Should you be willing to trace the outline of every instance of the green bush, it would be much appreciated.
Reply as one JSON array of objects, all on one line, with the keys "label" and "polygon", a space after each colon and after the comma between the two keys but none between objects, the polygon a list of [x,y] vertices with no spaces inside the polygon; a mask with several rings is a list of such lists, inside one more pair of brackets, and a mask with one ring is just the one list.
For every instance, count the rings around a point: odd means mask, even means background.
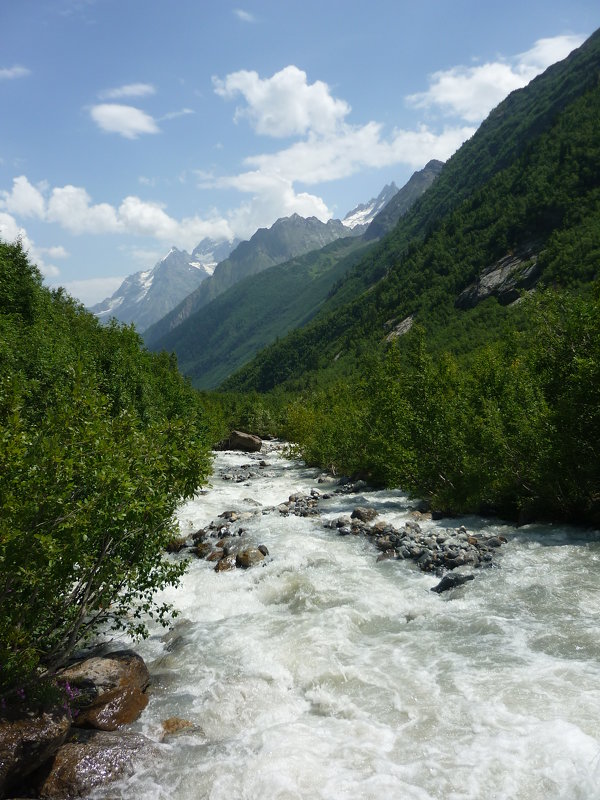
[{"label": "green bush", "polygon": [[115,325],[105,327],[62,292],[49,292],[19,247],[0,243],[0,294],[5,301],[0,310],[0,692],[58,668],[81,641],[105,630],[123,629],[134,635],[144,635],[148,615],[166,621],[169,608],[152,600],[157,590],[177,582],[185,565],[164,559],[163,548],[174,533],[173,514],[178,504],[193,493],[210,472],[208,422],[197,397],[167,356],[154,356],[144,351],[134,329]]}]

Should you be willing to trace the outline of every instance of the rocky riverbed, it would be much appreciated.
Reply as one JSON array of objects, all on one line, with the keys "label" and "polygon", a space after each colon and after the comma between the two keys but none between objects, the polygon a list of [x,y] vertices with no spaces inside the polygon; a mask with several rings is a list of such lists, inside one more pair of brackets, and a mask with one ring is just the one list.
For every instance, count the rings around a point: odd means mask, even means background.
[{"label": "rocky riverbed", "polygon": [[[267,546],[249,539],[245,524],[257,517],[274,514],[322,518],[323,527],[340,536],[366,536],[379,552],[377,560],[396,559],[412,562],[421,570],[444,578],[431,590],[440,593],[464,584],[474,578],[473,573],[464,570],[495,566],[498,561],[499,548],[508,541],[503,535],[469,532],[464,525],[453,528],[423,530],[421,523],[432,523],[432,514],[415,509],[400,529],[381,517],[373,506],[352,506],[352,499],[359,491],[368,499],[373,490],[363,481],[354,483],[345,477],[336,478],[323,474],[316,480],[329,484],[331,491],[326,491],[313,487],[309,493],[297,492],[275,506],[262,506],[260,502],[248,497],[242,500],[250,510],[224,510],[206,526],[171,543],[170,552],[183,552],[215,563],[214,571],[221,572],[254,566],[264,561],[270,554]],[[264,456],[255,455],[253,460],[231,469],[220,469],[220,480],[250,486],[253,480],[259,478],[262,470],[267,478],[273,475]],[[337,500],[340,495],[347,497],[349,514],[332,518],[328,513],[331,498]],[[278,455],[283,445],[265,443],[264,449]],[[451,577],[445,573],[457,570]]]}]

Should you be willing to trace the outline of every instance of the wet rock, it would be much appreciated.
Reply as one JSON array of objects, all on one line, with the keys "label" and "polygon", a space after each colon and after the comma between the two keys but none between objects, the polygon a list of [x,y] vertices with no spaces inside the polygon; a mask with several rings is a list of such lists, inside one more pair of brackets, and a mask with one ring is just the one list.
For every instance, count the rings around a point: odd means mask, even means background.
[{"label": "wet rock", "polygon": [[133,774],[133,760],[141,751],[152,748],[152,743],[142,735],[124,731],[114,732],[94,730],[77,730],[70,737],[68,742],[61,746],[56,754],[49,772],[41,784],[38,796],[44,800],[67,800],[74,797],[85,797],[96,787],[107,784],[125,774],[129,775]]},{"label": "wet rock", "polygon": [[0,797],[4,797],[7,790],[21,790],[28,776],[53,756],[66,739],[71,723],[70,716],[63,709],[45,713],[36,717],[24,716],[13,719],[0,719]]},{"label": "wet rock", "polygon": [[189,732],[195,728],[196,726],[191,722],[178,717],[170,717],[162,722],[163,739],[168,736],[172,736],[185,731]]},{"label": "wet rock", "polygon": [[212,551],[212,546],[207,542],[200,542],[196,547],[194,551],[199,558],[206,558]]},{"label": "wet rock", "polygon": [[192,539],[194,543],[200,542],[207,538],[209,534],[207,530],[203,528],[199,530],[192,534]]},{"label": "wet rock", "polygon": [[269,551],[265,544],[262,544],[258,546],[258,549],[265,557],[269,555]]},{"label": "wet rock", "polygon": [[489,547],[499,548],[507,540],[503,537],[493,536],[486,539],[485,544]]},{"label": "wet rock", "polygon": [[165,548],[166,552],[171,553],[178,553],[182,550],[187,546],[187,537],[174,537],[166,544]]},{"label": "wet rock", "polygon": [[217,563],[215,567],[215,572],[221,572],[234,570],[236,567],[236,554],[231,554],[229,555],[224,555]]},{"label": "wet rock", "polygon": [[431,591],[438,593],[444,592],[462,585],[469,581],[474,580],[474,575],[470,574],[459,574],[455,573],[450,575],[445,575],[442,579],[436,586],[431,588]]},{"label": "wet rock", "polygon": [[58,678],[61,683],[69,683],[72,690],[80,685],[84,689],[78,703],[79,713],[73,723],[79,726],[89,726],[106,731],[114,731],[120,726],[135,721],[147,704],[148,698],[145,692],[150,682],[150,675],[142,658],[131,650],[126,650],[86,659],[60,672]]},{"label": "wet rock", "polygon": [[207,556],[206,555],[206,560],[210,562],[219,561],[224,555],[223,551],[222,549],[218,549],[213,551]]},{"label": "wet rock", "polygon": [[363,522],[369,522],[375,519],[378,515],[378,513],[375,509],[366,507],[357,507],[352,511],[351,518],[353,519],[357,519]]},{"label": "wet rock", "polygon": [[236,560],[237,567],[248,568],[257,564],[264,560],[265,554],[258,548],[248,548],[237,553]]}]

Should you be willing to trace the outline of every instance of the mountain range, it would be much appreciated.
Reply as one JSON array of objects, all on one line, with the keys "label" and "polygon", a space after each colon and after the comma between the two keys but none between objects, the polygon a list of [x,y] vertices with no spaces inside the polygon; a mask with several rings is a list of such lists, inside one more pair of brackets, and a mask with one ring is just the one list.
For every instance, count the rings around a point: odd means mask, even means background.
[{"label": "mountain range", "polygon": [[[151,349],[176,353],[181,370],[192,379],[197,388],[213,388],[264,347],[295,328],[304,325],[315,316],[347,272],[361,259],[374,242],[359,234],[375,223],[390,201],[400,198],[395,211],[398,215],[432,183],[441,168],[441,162],[434,162],[413,175],[405,187],[398,191],[394,184],[386,186],[377,197],[351,211],[343,220],[355,226],[342,228],[345,235],[326,245],[241,279],[207,303],[190,311],[189,315],[167,331],[163,329],[171,315],[146,332],[146,341]],[[273,236],[279,236],[276,228],[285,221],[279,221],[268,231],[260,232],[256,239],[258,243],[270,242]],[[306,226],[310,221],[291,218],[285,222],[286,229]],[[208,285],[208,281],[181,305],[186,308]],[[162,336],[152,337],[160,328]]]},{"label": "mountain range", "polygon": [[351,229],[347,228],[338,220],[330,220],[325,224],[315,217],[303,218],[294,214],[289,217],[279,219],[269,228],[259,228],[248,241],[241,242],[226,259],[217,264],[212,275],[204,281],[169,313],[145,331],[144,339],[148,347],[155,349],[156,345],[164,336],[240,280],[310,251],[319,249],[337,239],[352,234]]},{"label": "mountain range", "polygon": [[140,333],[161,318],[198,287],[201,282],[212,275],[218,262],[226,258],[237,243],[237,240],[217,242],[206,237],[190,254],[174,247],[151,269],[140,271],[127,277],[112,296],[91,307],[90,311],[103,321],[113,318],[125,323],[134,323]]},{"label": "mountain range", "polygon": [[[233,254],[230,263],[219,268],[217,275],[194,300],[184,306],[170,318],[169,327],[179,324],[189,313],[219,294],[224,289],[247,276],[328,243],[339,236],[358,235],[366,231],[372,221],[398,192],[396,185],[392,183],[385,186],[378,196],[350,211],[340,225],[338,221],[332,220],[323,228],[317,219],[304,220],[297,215],[287,219],[278,220],[271,228],[258,230],[249,242],[241,243],[237,240],[217,242],[207,237],[189,254],[174,247],[153,267],[128,276],[111,296],[89,309],[103,321],[113,318],[128,324],[133,322],[140,333],[144,332],[178,306],[195,291],[206,278],[212,277],[218,264],[226,260],[240,244],[240,251]],[[152,331],[147,334],[147,341],[154,341],[165,332],[160,325],[156,332]],[[430,165],[423,172],[427,172]]]}]

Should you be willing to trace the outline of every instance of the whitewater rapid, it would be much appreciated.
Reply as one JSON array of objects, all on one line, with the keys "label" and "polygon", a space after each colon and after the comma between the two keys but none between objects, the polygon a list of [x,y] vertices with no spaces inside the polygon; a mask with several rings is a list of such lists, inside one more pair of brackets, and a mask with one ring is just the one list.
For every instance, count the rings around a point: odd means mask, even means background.
[{"label": "whitewater rapid", "polygon": [[[361,505],[376,508],[382,517],[398,527],[410,518],[411,503],[401,492],[386,491],[353,495],[338,494],[320,503],[322,517],[304,518],[260,511],[287,500],[290,494],[317,487],[317,472],[287,458],[276,447],[265,454],[218,453],[211,488],[180,509],[181,533],[198,530],[227,510],[256,512],[244,525],[252,542],[268,546],[268,561],[249,569],[217,574],[209,561],[193,560],[181,586],[163,594],[181,612],[173,630],[153,629],[150,639],[134,645],[147,662],[153,681],[149,705],[135,728],[157,743],[158,754],[139,763],[133,776],[100,791],[95,797],[146,800],[430,800],[593,800],[600,797],[600,536],[560,527],[530,526],[519,529],[474,518],[420,523],[425,528],[465,527],[505,535],[498,569],[478,570],[473,582],[440,596],[429,591],[439,580],[402,561],[376,561],[377,553],[367,538],[337,535],[321,523]],[[190,722],[195,728],[163,739],[162,722],[175,716]],[[258,477],[239,483],[222,479],[222,473],[253,463]],[[258,459],[266,459],[267,466],[258,470]]]}]

